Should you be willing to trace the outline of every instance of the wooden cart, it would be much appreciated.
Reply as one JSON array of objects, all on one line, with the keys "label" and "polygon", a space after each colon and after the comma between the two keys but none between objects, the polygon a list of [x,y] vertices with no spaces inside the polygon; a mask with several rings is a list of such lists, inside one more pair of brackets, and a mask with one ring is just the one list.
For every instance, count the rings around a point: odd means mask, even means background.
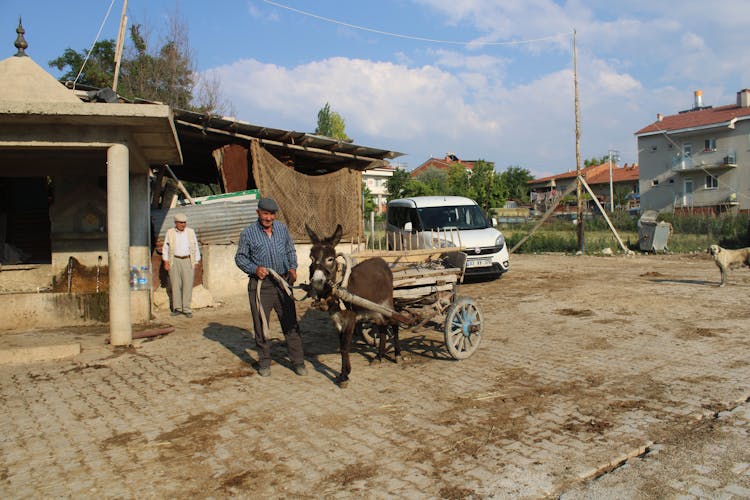
[{"label": "wooden cart", "polygon": [[[352,263],[373,257],[380,257],[389,262],[393,273],[394,301],[395,312],[346,293],[342,288],[338,293],[343,300],[353,302],[363,307],[381,312],[397,319],[408,329],[415,331],[432,322],[442,326],[446,348],[453,359],[465,359],[472,355],[480,345],[483,327],[483,314],[475,299],[458,295],[459,286],[463,279],[467,254],[460,251],[443,252],[434,249],[402,251],[370,251],[351,254]],[[367,324],[361,330],[367,342],[373,344],[372,331]]]}]

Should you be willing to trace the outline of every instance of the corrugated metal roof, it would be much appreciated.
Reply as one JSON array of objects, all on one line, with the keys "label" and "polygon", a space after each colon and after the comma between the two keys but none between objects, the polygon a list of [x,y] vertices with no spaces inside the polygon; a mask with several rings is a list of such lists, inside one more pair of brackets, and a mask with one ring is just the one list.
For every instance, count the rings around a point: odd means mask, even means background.
[{"label": "corrugated metal roof", "polygon": [[236,244],[242,231],[250,224],[257,220],[257,206],[258,200],[242,200],[244,201],[210,203],[210,204],[180,206],[168,209],[152,209],[151,216],[157,241],[163,242],[167,229],[174,226],[173,218],[176,213],[184,213],[188,219],[188,226],[195,230],[200,244]]},{"label": "corrugated metal roof", "polygon": [[352,155],[366,159],[391,159],[404,155],[399,152],[363,146],[323,136],[308,133],[285,130],[256,125],[228,117],[219,117],[215,115],[206,114],[180,109],[174,109],[175,119],[201,126],[254,137],[263,140],[263,139],[323,150],[333,153],[342,153]]}]

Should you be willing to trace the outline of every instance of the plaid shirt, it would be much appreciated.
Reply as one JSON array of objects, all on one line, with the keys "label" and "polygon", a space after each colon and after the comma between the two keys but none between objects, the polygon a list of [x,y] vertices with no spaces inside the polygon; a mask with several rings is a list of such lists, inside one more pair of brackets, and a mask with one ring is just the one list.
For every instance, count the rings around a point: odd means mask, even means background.
[{"label": "plaid shirt", "polygon": [[250,276],[254,276],[257,268],[261,266],[272,269],[283,276],[291,269],[297,269],[297,258],[295,248],[287,227],[282,223],[275,220],[272,224],[272,233],[269,238],[258,220],[244,229],[240,236],[237,252],[235,256],[235,263],[243,271]]}]

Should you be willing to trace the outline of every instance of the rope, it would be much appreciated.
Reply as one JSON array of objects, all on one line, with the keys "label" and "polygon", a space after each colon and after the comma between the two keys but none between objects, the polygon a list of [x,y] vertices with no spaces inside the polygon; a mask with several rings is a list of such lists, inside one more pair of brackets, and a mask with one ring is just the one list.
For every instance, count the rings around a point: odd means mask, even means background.
[{"label": "rope", "polygon": [[[262,323],[262,332],[263,338],[267,341],[270,339],[267,319],[264,312],[261,301],[260,296],[261,287],[264,280],[259,278],[256,290],[256,303]],[[289,296],[296,300],[293,295],[291,287],[287,281],[273,269],[268,268],[269,274],[274,280],[281,285],[282,290]]]},{"label": "rope", "polygon": [[108,18],[114,3],[114,0],[112,0],[103,19],[93,43],[87,54],[75,79],[73,83],[73,87],[75,90],[75,86],[82,73],[87,62],[100,36],[104,26]]}]

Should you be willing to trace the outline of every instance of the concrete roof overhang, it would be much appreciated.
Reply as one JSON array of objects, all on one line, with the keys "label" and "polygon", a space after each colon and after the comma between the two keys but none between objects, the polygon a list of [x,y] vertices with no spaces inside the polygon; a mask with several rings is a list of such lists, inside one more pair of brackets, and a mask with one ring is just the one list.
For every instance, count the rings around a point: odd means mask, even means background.
[{"label": "concrete roof overhang", "polygon": [[27,56],[14,56],[0,61],[0,177],[39,176],[55,174],[89,174],[106,175],[106,150],[114,144],[124,144],[129,150],[129,168],[131,172],[147,172],[149,165],[182,164],[182,155],[170,107],[162,104],[85,103]]},{"label": "concrete roof overhang", "polygon": [[131,155],[130,168],[132,172],[145,172],[149,165],[182,164],[182,156],[170,108],[166,105],[146,104],[84,103],[33,103],[4,102],[0,99],[0,165],[0,176],[19,176],[46,175],[59,168],[66,173],[72,173],[79,168],[85,173],[97,163],[103,173],[106,167],[106,149],[113,144],[118,143],[128,145]]}]

